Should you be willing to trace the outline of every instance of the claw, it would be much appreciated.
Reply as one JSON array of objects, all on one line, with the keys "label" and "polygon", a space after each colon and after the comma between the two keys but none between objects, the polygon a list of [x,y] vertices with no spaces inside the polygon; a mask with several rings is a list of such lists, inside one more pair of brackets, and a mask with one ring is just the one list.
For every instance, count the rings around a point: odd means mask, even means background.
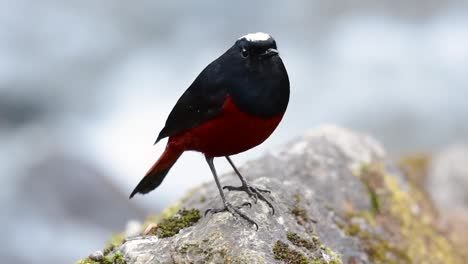
[{"label": "claw", "polygon": [[204,216],[206,217],[206,215],[213,209],[210,208],[208,209],[204,212]]},{"label": "claw", "polygon": [[247,193],[250,198],[253,198],[255,204],[258,200],[259,199],[265,202],[271,209],[271,214],[274,215],[275,211],[275,210],[271,202],[266,199],[261,193],[271,193],[271,191],[254,187],[247,185],[243,185],[239,186],[225,186],[221,189],[226,189],[229,191],[242,191]]},{"label": "claw", "polygon": [[247,203],[244,203],[240,206],[233,206],[229,203],[226,203],[223,208],[209,209],[208,208],[205,212],[205,216],[210,212],[213,214],[229,211],[234,217],[239,216],[251,224],[255,226],[257,231],[258,231],[258,224],[246,215],[239,210],[239,208],[241,208],[244,206],[250,206],[251,208],[251,203],[245,202]]},{"label": "claw", "polygon": [[257,188],[256,187],[257,191],[266,193],[271,194],[271,191],[269,190]]},{"label": "claw", "polygon": [[255,194],[255,191],[251,191],[249,187],[246,187],[242,185],[243,186],[225,186],[224,185],[223,190],[226,189],[229,191],[243,191],[247,193],[249,197],[250,198],[254,199],[254,203],[256,204],[258,200],[258,196],[256,192]]},{"label": "claw", "polygon": [[252,208],[252,204],[249,202],[244,202],[241,206],[241,207],[248,206],[250,207],[248,208]]}]

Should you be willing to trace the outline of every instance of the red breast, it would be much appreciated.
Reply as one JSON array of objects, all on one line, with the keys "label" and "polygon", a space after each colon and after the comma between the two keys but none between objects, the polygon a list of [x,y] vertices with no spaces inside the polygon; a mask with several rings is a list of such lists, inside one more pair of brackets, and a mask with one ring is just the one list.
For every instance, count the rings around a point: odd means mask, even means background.
[{"label": "red breast", "polygon": [[271,118],[264,118],[256,116],[240,111],[228,94],[224,103],[222,113],[214,119],[210,120],[199,126],[189,130],[170,137],[169,144],[173,145],[186,150],[193,150],[201,152],[212,157],[233,155],[247,150],[260,144],[268,138],[276,128],[283,117],[284,113],[279,114]]}]

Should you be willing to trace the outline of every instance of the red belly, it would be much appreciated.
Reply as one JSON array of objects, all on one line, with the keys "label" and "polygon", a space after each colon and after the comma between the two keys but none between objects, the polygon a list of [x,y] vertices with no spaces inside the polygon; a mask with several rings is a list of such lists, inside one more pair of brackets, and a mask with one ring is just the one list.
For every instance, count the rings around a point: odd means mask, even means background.
[{"label": "red belly", "polygon": [[245,151],[260,144],[270,136],[281,120],[284,114],[283,113],[271,118],[265,118],[253,116],[239,110],[229,95],[223,106],[223,111],[221,115],[199,126],[192,129],[170,137],[169,143],[186,150],[193,150],[201,152],[212,157],[232,155]]}]

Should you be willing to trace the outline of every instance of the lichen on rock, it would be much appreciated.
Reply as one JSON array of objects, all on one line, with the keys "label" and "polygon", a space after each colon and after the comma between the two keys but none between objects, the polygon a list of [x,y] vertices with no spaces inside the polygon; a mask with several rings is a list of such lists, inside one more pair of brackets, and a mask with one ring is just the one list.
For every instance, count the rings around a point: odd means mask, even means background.
[{"label": "lichen on rock", "polygon": [[117,253],[111,255],[103,256],[103,258],[99,260],[94,260],[90,257],[87,258],[76,263],[77,264],[127,264],[127,263],[122,253],[118,252],[115,252]]},{"label": "lichen on rock", "polygon": [[[373,194],[368,196],[373,200],[379,200],[379,210],[375,210],[374,204],[371,208],[373,219],[372,227],[368,217],[362,217],[363,213],[348,214],[347,224],[344,228],[345,234],[357,237],[373,263],[462,263],[459,255],[455,252],[447,239],[437,230],[434,220],[436,216],[430,202],[420,189],[409,181],[407,183],[407,190],[404,190],[398,178],[390,174],[383,163],[377,162],[364,165],[358,175],[360,179],[364,181],[368,191]],[[352,222],[358,217],[362,222]]]},{"label": "lichen on rock", "polygon": [[[273,253],[275,254],[275,259],[281,260],[286,263],[302,263],[325,264],[342,264],[341,256],[325,245],[321,243],[317,236],[313,236],[310,240],[302,237],[295,233],[289,232],[287,234],[287,238],[292,244],[294,246],[298,248],[298,250],[296,250],[291,248],[289,245],[280,241],[277,241],[273,249]],[[301,249],[304,253],[297,251]]]},{"label": "lichen on rock", "polygon": [[293,249],[292,249],[285,243],[281,241],[277,241],[274,246],[273,249],[274,256],[276,260],[280,260],[288,264],[307,264],[311,263],[309,259],[302,253]]},{"label": "lichen on rock", "polygon": [[186,210],[184,209],[179,211],[176,215],[162,220],[153,231],[147,235],[155,235],[162,238],[170,237],[176,235],[179,231],[183,229],[191,226],[197,222],[201,217],[199,210],[195,209]]}]

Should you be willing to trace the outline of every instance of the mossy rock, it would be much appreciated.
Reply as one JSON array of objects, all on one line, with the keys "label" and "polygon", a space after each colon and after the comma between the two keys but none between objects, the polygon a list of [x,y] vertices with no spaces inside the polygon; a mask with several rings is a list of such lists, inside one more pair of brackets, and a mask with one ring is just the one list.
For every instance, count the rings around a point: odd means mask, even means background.
[{"label": "mossy rock", "polygon": [[288,244],[279,240],[276,242],[272,250],[274,254],[274,258],[288,264],[342,264],[341,256],[337,253],[325,245],[321,243],[318,237],[314,236],[310,239],[304,238],[293,232],[287,232],[287,240],[293,245],[288,245]]},{"label": "mossy rock", "polygon": [[[436,215],[430,201],[420,188],[410,181],[405,191],[397,177],[390,174],[383,163],[369,163],[362,167],[358,175],[369,192],[369,198],[372,204],[371,213],[365,212],[356,212],[348,213],[345,218],[346,224],[341,226],[346,234],[359,239],[365,251],[369,256],[373,263],[464,263],[448,240],[436,227]],[[360,224],[353,221],[357,219],[364,220]],[[378,203],[377,211],[374,205]]]},{"label": "mossy rock", "polygon": [[157,226],[149,235],[155,235],[161,238],[165,238],[170,237],[176,235],[179,231],[183,229],[191,226],[195,224],[201,217],[199,210],[194,209],[186,210],[184,209],[179,211],[176,215],[162,220]]},{"label": "mossy rock", "polygon": [[[386,157],[384,149],[373,138],[336,127],[327,127],[312,132],[276,151],[248,164],[240,170],[251,185],[270,190],[265,196],[272,201],[276,210],[273,216],[266,204],[260,200],[256,203],[244,192],[225,192],[226,198],[232,205],[240,205],[246,202],[252,202],[252,207],[239,209],[259,224],[258,231],[239,217],[226,212],[201,217],[200,213],[209,208],[217,208],[222,204],[215,183],[206,184],[198,188],[159,216],[151,218],[148,222],[157,223],[156,227],[148,235],[110,243],[109,256],[122,251],[128,264],[161,263],[291,263],[331,264],[348,263],[465,263],[437,227],[438,215],[426,193],[420,187],[419,179],[423,178],[426,161],[422,158],[395,164]],[[234,173],[220,178],[222,185],[235,185],[240,184]],[[188,211],[181,208],[195,208]]]},{"label": "mossy rock", "polygon": [[74,264],[127,264],[127,263],[122,253],[118,252],[112,255],[105,256],[100,260],[98,261],[90,259],[89,257]]}]

